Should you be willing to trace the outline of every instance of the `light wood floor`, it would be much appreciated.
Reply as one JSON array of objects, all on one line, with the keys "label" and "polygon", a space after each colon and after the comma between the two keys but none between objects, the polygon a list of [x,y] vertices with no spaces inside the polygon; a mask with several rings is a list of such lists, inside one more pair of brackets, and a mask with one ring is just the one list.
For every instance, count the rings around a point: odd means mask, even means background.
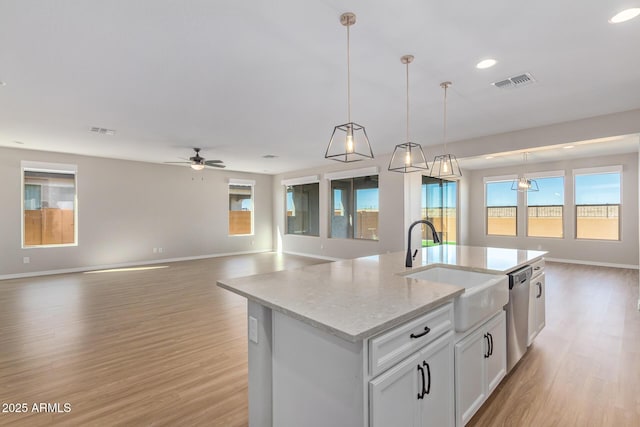
[{"label": "light wood floor", "polygon": [[523,358],[467,426],[587,426],[640,427],[640,314],[637,310],[639,271],[553,263],[546,263],[546,325]]},{"label": "light wood floor", "polygon": [[246,299],[214,286],[217,279],[274,271],[321,262],[312,259],[269,253],[174,263],[163,269],[93,274],[71,274],[27,279],[0,281],[0,403],[38,403],[71,403],[71,412],[58,414],[32,413],[24,415],[0,413],[0,425],[33,426],[63,425],[68,426],[134,426],[157,425],[180,426],[247,426],[247,380]]},{"label": "light wood floor", "polygon": [[[247,426],[247,405],[246,300],[215,286],[215,279],[279,270],[320,261],[272,253],[169,264],[169,268],[139,271],[62,275],[0,282],[0,403],[71,403],[71,413],[49,414],[40,413],[16,414],[0,413],[0,425],[33,426],[55,425],[74,426],[96,425]],[[547,263],[547,325],[523,359],[468,425],[478,426],[640,426],[640,314],[635,310],[638,297],[638,271]]]}]

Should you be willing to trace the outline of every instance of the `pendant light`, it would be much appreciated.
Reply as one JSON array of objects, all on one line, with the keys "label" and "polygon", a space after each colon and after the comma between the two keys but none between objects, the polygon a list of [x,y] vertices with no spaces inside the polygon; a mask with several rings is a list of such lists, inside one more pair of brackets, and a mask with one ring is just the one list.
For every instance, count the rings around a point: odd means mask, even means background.
[{"label": "pendant light", "polygon": [[447,89],[451,86],[452,82],[446,81],[448,82],[443,82],[439,85],[444,89],[444,103],[443,126],[443,142],[445,155],[435,156],[431,169],[430,176],[440,178],[450,178],[461,177],[462,173],[459,166],[455,155],[446,152],[447,136]]},{"label": "pendant light", "polygon": [[522,192],[531,192],[540,191],[536,180],[526,178],[525,174],[528,153],[524,151],[523,156],[523,175],[513,181],[511,189],[515,191]]},{"label": "pendant light", "polygon": [[335,127],[325,153],[325,158],[347,163],[369,158],[373,160],[374,156],[364,127],[351,121],[351,101],[350,78],[350,26],[354,25],[356,21],[356,17],[354,13],[347,12],[340,16],[340,23],[347,28],[347,87],[348,109],[348,122]]},{"label": "pendant light", "polygon": [[409,133],[409,120],[410,116],[409,111],[409,65],[415,57],[411,55],[405,55],[401,57],[401,62],[406,65],[406,94],[407,104],[406,133],[406,143],[396,145],[388,167],[389,171],[405,173],[417,172],[423,170],[428,170],[428,168],[421,145],[416,143],[410,142]]}]

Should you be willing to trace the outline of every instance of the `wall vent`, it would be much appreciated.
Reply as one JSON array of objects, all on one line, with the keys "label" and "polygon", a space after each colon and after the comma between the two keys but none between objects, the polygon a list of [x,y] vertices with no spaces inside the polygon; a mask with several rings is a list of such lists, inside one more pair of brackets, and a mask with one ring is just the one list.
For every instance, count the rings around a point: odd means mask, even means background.
[{"label": "wall vent", "polygon": [[97,127],[91,127],[90,129],[90,133],[91,132],[99,134],[104,135],[114,136],[116,132],[115,130]]},{"label": "wall vent", "polygon": [[528,85],[536,81],[530,73],[524,73],[511,77],[492,83],[492,85],[498,88],[503,89],[511,89],[522,86]]}]

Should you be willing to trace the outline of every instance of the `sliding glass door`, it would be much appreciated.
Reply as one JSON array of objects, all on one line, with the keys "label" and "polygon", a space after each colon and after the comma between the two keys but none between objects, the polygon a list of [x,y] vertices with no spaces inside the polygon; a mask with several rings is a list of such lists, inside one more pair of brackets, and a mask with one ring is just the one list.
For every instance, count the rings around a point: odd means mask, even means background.
[{"label": "sliding glass door", "polygon": [[[455,244],[457,237],[457,181],[450,181],[426,176],[422,176],[422,218],[432,222],[438,233],[443,244]],[[433,240],[431,235],[431,231],[423,226],[423,246],[429,246],[433,244]]]}]

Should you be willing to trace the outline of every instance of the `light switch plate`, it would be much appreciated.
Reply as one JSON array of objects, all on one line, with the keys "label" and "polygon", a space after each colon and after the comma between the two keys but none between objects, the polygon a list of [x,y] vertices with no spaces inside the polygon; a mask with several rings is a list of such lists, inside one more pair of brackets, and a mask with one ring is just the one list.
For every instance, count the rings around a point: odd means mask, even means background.
[{"label": "light switch plate", "polygon": [[258,321],[255,317],[249,316],[249,340],[257,344],[258,342]]}]

